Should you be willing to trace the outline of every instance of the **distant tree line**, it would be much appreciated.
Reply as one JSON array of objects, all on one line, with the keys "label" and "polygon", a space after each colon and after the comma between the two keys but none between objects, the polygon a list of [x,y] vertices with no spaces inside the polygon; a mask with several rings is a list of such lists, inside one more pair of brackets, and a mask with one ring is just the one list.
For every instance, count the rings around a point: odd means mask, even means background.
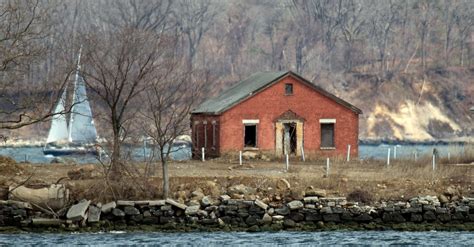
[{"label": "distant tree line", "polygon": [[196,103],[223,88],[226,83],[241,79],[256,71],[275,70],[292,70],[312,80],[323,74],[361,73],[374,75],[382,81],[398,73],[423,72],[433,68],[460,67],[472,66],[474,42],[472,31],[474,20],[474,0],[282,0],[257,0],[235,1],[205,0],[0,0],[0,129],[14,129],[51,119],[54,105],[76,67],[75,63],[79,48],[83,46],[83,57],[81,69],[91,97],[101,108],[95,118],[103,122],[105,135],[110,142],[111,162],[105,171],[113,178],[128,174],[150,175],[154,169],[137,170],[125,164],[122,147],[124,140],[147,136],[151,137],[158,146],[158,156],[162,161],[164,174],[167,168],[166,161],[171,151],[169,147],[176,137],[188,132],[188,114]]}]

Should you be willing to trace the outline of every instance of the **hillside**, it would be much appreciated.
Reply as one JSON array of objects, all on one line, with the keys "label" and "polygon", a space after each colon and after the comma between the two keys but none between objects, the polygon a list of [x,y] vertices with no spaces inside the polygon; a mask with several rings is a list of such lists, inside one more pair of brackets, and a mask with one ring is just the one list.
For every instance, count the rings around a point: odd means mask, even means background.
[{"label": "hillside", "polygon": [[[474,105],[474,85],[472,81],[474,77],[474,69],[465,69],[452,68],[444,70],[439,69],[429,71],[423,84],[423,76],[418,73],[401,73],[385,80],[380,79],[373,75],[360,73],[348,73],[341,75],[322,76],[313,82],[324,87],[331,92],[362,109],[363,113],[360,117],[360,139],[364,140],[425,141],[471,141],[474,134],[474,116],[469,113],[470,106]],[[46,137],[49,126],[48,122],[39,124],[8,132],[4,132],[11,138],[32,139],[38,140]],[[221,80],[216,80],[213,93],[206,93],[203,98],[212,97],[235,82],[228,78],[228,82]],[[96,123],[99,134],[106,137],[108,128],[104,118],[96,117]],[[104,111],[97,102],[93,102],[94,116],[104,116]]]},{"label": "hillside", "polygon": [[379,80],[375,77],[365,74],[346,74],[347,84],[337,93],[362,109],[365,113],[361,116],[360,127],[360,139],[380,139],[422,141],[444,140],[448,141],[461,140],[472,135],[474,131],[473,126],[473,117],[469,112],[470,105],[474,105],[474,85],[473,81],[474,75],[474,69],[462,70],[454,68],[444,70],[440,69],[428,71],[425,79],[418,73],[401,73],[386,80]]}]

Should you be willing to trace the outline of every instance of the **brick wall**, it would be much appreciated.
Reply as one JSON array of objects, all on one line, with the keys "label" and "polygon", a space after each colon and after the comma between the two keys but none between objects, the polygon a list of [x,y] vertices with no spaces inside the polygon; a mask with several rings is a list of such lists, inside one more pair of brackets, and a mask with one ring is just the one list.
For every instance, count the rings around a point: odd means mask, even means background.
[{"label": "brick wall", "polygon": [[[305,153],[310,154],[320,154],[324,156],[343,155],[347,152],[347,145],[351,145],[351,156],[358,156],[358,137],[359,123],[358,114],[343,106],[314,90],[290,75],[225,112],[219,117],[220,131],[220,152],[237,152],[243,149],[244,126],[242,122],[243,119],[259,119],[259,124],[257,125],[258,145],[259,151],[273,151],[275,148],[275,119],[289,109],[305,119],[303,128],[304,134],[304,145]],[[336,119],[335,128],[335,150],[320,150],[320,124],[319,120],[323,118]],[[285,95],[285,83],[293,83],[293,95]]]}]

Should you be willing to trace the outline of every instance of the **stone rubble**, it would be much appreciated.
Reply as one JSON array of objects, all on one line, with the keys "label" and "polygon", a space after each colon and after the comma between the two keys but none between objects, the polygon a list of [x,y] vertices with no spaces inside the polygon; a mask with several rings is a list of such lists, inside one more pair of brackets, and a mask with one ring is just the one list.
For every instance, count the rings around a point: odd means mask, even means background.
[{"label": "stone rubble", "polygon": [[151,201],[120,201],[93,205],[90,201],[84,200],[70,207],[66,214],[57,219],[46,219],[45,215],[23,203],[2,201],[0,205],[0,226],[22,226],[73,225],[77,227],[89,224],[100,224],[105,222],[109,224],[144,225],[196,225],[222,227],[238,227],[256,230],[261,229],[276,229],[297,228],[306,225],[323,226],[329,223],[340,224],[365,224],[366,228],[372,224],[427,223],[445,224],[450,223],[462,224],[474,222],[474,198],[461,198],[457,201],[441,202],[437,196],[418,196],[405,201],[389,201],[359,206],[358,202],[349,202],[343,197],[317,197],[314,193],[299,200],[281,201],[272,201],[267,198],[251,200],[243,199],[232,199],[227,195],[223,195],[218,198],[195,193],[194,197],[199,197],[200,201],[192,199],[186,204],[180,203],[171,199]]}]

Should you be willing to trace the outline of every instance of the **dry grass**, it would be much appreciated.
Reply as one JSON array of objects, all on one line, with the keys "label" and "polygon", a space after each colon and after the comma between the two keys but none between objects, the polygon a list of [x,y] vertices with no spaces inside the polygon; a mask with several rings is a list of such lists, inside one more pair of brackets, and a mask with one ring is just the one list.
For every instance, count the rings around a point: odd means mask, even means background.
[{"label": "dry grass", "polygon": [[[287,194],[281,194],[275,189],[277,181],[285,177],[291,184],[291,193],[293,197],[302,196],[305,189],[309,186],[327,190],[328,194],[334,196],[346,196],[357,190],[365,192],[376,200],[402,199],[422,194],[436,195],[445,191],[448,186],[456,186],[463,195],[473,196],[474,182],[474,164],[453,164],[441,163],[433,172],[430,159],[426,158],[417,161],[401,160],[392,161],[391,166],[386,166],[384,162],[375,160],[357,161],[347,163],[340,159],[332,159],[328,177],[326,177],[326,160],[313,160],[305,162],[291,160],[289,172],[284,171],[284,161],[246,161],[246,165],[239,167],[238,160],[230,159],[222,159],[210,160],[205,162],[195,161],[176,162],[170,163],[170,187],[172,194],[180,191],[187,194],[199,188],[206,194],[216,196],[226,191],[227,187],[238,184],[243,184],[257,189],[257,195],[261,197],[273,197],[277,195],[283,198]],[[161,167],[157,164],[157,176],[146,178],[135,176],[128,177],[119,183],[112,185],[105,180],[100,172],[96,173],[94,178],[86,180],[66,181],[73,193],[75,199],[88,198],[103,202],[108,200],[121,198],[136,199],[150,199],[159,198],[161,193]],[[74,168],[70,165],[56,164],[33,165],[29,164],[18,164],[25,171],[35,171],[33,180],[48,183],[55,183],[59,178],[68,176],[66,172]],[[0,176],[4,183],[10,184],[14,182],[18,183],[27,177],[31,172],[13,177]],[[133,164],[138,171],[143,170],[145,164]]]}]

